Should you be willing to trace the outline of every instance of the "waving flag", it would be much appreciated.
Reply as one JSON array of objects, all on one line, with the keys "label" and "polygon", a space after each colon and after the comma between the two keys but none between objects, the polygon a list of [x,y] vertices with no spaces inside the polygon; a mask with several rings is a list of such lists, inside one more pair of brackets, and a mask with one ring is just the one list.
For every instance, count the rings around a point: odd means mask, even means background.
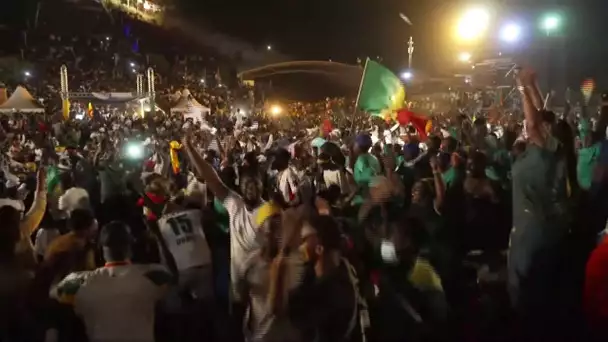
[{"label": "waving flag", "polygon": [[401,81],[395,74],[385,67],[378,63],[367,59],[364,69],[358,96],[357,103],[358,108],[371,114],[371,115],[385,118],[404,106],[405,94],[405,88]]},{"label": "waving flag", "polygon": [[93,106],[91,102],[88,103],[87,112],[88,116],[92,119],[94,114],[94,110]]},{"label": "waving flag", "polygon": [[411,124],[416,130],[419,136],[422,141],[426,140],[430,131],[432,127],[431,121],[426,117],[412,112],[407,109],[400,109],[397,114],[397,120],[400,125],[404,125]]}]

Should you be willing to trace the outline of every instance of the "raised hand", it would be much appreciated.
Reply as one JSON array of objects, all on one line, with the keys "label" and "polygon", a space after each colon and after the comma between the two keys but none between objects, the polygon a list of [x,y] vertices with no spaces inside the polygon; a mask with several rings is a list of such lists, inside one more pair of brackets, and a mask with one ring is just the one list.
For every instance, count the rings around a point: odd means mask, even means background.
[{"label": "raised hand", "polygon": [[523,68],[518,70],[517,70],[515,74],[516,76],[516,80],[523,86],[532,86],[536,84],[537,78],[536,72],[530,68]]}]

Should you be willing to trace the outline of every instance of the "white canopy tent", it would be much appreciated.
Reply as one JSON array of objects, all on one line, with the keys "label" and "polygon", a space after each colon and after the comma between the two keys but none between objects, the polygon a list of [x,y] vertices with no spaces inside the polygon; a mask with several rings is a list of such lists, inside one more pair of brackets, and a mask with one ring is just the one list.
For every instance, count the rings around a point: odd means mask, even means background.
[{"label": "white canopy tent", "polygon": [[182,92],[181,96],[177,102],[171,109],[171,113],[182,113],[185,118],[192,118],[196,121],[202,121],[206,115],[210,112],[209,108],[202,105],[197,100],[193,98],[189,91],[186,89]]},{"label": "white canopy tent", "polygon": [[0,105],[0,113],[18,112],[33,113],[44,113],[44,107],[33,98],[33,97],[24,87],[18,86],[16,89],[6,101]]}]

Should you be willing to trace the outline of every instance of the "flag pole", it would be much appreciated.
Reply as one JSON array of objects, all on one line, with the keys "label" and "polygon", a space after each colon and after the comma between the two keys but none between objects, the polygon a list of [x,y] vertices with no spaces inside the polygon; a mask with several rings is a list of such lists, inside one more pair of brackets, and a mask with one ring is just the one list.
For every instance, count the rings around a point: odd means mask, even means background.
[{"label": "flag pole", "polygon": [[367,57],[365,63],[364,68],[362,74],[358,91],[355,104],[351,118],[352,119],[351,128],[350,127],[351,134],[354,127],[354,123],[355,123],[354,117],[356,113],[361,92],[364,79],[367,66],[369,61],[369,57]]},{"label": "flag pole", "polygon": [[369,58],[366,58],[366,60],[362,74],[359,87],[358,89],[358,93],[356,98],[355,107],[355,111],[358,106],[358,102],[360,97],[362,87],[365,74],[366,70],[369,60]]}]

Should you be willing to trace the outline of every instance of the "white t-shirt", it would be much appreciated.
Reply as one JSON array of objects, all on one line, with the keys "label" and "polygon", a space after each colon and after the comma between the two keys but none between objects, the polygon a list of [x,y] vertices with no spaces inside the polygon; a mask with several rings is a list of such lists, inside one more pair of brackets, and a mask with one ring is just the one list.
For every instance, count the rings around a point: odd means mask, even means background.
[{"label": "white t-shirt", "polygon": [[178,270],[181,271],[194,267],[209,265],[211,264],[211,253],[201,223],[201,211],[196,209],[171,213],[163,216],[159,219],[158,224],[160,231],[169,251],[173,256]]},{"label": "white t-shirt", "polygon": [[296,199],[298,194],[298,187],[299,183],[297,175],[295,171],[290,167],[289,167],[278,174],[277,180],[278,184],[278,189],[283,197],[286,203],[288,203]]},{"label": "white t-shirt", "polygon": [[350,186],[344,172],[340,170],[323,170],[323,179],[327,187],[332,185],[336,185],[340,187],[341,194],[350,194]]},{"label": "white t-shirt", "polygon": [[50,295],[56,298],[73,298],[74,312],[83,319],[89,340],[93,342],[121,341],[144,342],[154,342],[154,329],[155,303],[162,298],[171,277],[166,270],[158,265],[139,265],[127,264],[108,267],[102,267],[93,271],[73,273],[69,275],[54,288]]},{"label": "white t-shirt", "polygon": [[230,245],[231,269],[231,278],[233,285],[242,274],[242,267],[244,262],[251,253],[260,247],[258,239],[258,231],[255,220],[259,207],[251,211],[247,210],[244,201],[237,193],[230,191],[228,195],[224,200],[223,204],[229,215]]}]

